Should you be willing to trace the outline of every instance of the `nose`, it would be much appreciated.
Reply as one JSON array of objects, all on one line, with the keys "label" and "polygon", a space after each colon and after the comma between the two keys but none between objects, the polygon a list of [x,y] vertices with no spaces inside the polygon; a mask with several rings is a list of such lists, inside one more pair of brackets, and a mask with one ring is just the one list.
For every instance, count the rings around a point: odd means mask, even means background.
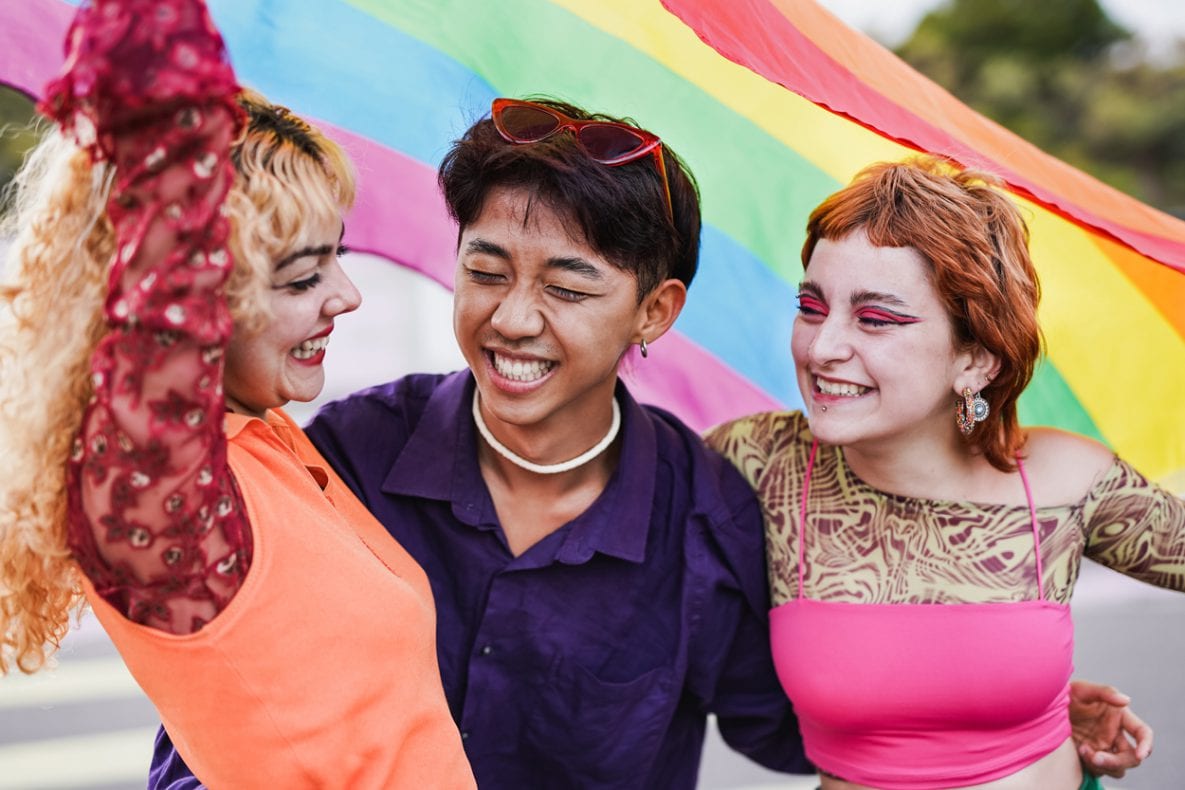
[{"label": "nose", "polygon": [[362,299],[361,295],[357,288],[341,266],[340,262],[335,260],[329,268],[325,302],[322,308],[324,314],[330,317],[354,311],[360,306]]},{"label": "nose", "polygon": [[490,324],[499,334],[508,339],[516,339],[539,336],[543,331],[545,322],[537,298],[529,283],[523,282],[508,290],[495,309]]},{"label": "nose", "polygon": [[818,365],[844,361],[852,355],[852,346],[849,334],[849,327],[833,312],[820,322],[811,325],[812,334],[808,346],[808,352],[811,362]]}]

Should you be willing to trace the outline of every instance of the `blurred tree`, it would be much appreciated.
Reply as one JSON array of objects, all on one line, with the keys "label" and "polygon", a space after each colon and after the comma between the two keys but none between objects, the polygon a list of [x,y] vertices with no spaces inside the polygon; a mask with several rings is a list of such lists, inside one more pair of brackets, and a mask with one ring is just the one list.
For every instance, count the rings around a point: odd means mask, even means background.
[{"label": "blurred tree", "polygon": [[901,57],[969,105],[1052,154],[1138,198],[1180,216],[1185,216],[1185,52],[1167,67],[1146,61],[1130,33],[1110,19],[1096,0],[950,0],[924,17],[910,39],[896,50]]},{"label": "blurred tree", "polygon": [[[7,184],[19,166],[26,152],[36,141],[38,132],[31,126],[36,114],[33,102],[21,93],[0,85],[0,188]],[[4,202],[0,197],[0,212],[4,207]]]}]

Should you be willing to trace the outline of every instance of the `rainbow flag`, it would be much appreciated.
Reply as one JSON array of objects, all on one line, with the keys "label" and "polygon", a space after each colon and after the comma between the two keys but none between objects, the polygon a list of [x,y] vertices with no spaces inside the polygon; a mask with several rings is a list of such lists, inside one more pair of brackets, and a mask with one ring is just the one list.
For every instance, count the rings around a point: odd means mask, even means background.
[{"label": "rainbow flag", "polygon": [[[932,151],[1004,176],[1028,217],[1044,294],[1041,317],[1049,353],[1021,402],[1022,423],[1054,425],[1100,438],[1151,477],[1185,488],[1185,225],[1055,160],[978,114],[809,0],[318,0],[208,0],[242,82],[320,122],[352,153],[360,174],[361,202],[348,220],[348,243],[450,285],[457,239],[435,185],[435,167],[448,145],[500,95],[548,94],[633,119],[656,132],[687,160],[702,187],[705,225],[701,266],[688,305],[673,331],[630,376],[640,398],[667,406],[699,429],[745,412],[801,405],[788,352],[803,230],[808,211],[870,162]],[[0,6],[0,80],[35,96],[61,64],[63,35],[76,4],[59,0],[8,0]]]}]

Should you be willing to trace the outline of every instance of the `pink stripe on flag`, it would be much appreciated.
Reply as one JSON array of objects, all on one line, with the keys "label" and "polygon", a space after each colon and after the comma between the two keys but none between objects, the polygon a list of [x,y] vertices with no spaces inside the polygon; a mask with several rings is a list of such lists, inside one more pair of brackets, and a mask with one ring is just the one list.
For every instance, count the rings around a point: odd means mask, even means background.
[{"label": "pink stripe on flag", "polygon": [[701,432],[725,421],[756,412],[785,409],[786,405],[780,403],[706,350],[679,332],[671,331],[651,346],[649,359],[635,358],[627,362],[623,377],[635,398],[641,402],[657,405],[676,414],[693,429]]},{"label": "pink stripe on flag", "polygon": [[[57,73],[64,61],[64,43],[67,30],[75,12],[73,7],[59,0],[6,0],[0,3],[0,75],[4,75],[3,81],[28,95],[40,98],[45,85]],[[52,46],[46,46],[45,42],[53,42]]]},{"label": "pink stripe on flag", "polygon": [[356,251],[375,254],[421,273],[452,290],[458,227],[450,218],[437,184],[435,168],[364,137],[318,120],[313,123],[346,149],[358,173],[358,199],[346,222],[345,244]]}]

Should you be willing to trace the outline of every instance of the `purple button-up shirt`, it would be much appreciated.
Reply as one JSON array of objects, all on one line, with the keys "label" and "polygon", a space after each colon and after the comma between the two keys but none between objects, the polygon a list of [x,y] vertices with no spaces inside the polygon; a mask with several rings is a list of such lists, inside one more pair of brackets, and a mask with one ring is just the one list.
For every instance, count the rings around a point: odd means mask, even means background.
[{"label": "purple button-up shirt", "polygon": [[[478,464],[476,429],[469,414],[474,385],[466,371],[447,376],[417,375],[362,392],[325,407],[310,424],[308,434],[340,475],[429,575],[437,607],[437,646],[444,689],[481,788],[691,788],[696,781],[707,712],[716,713],[723,737],[736,749],[776,770],[809,772],[792,710],[775,677],[768,640],[768,602],[760,509],[743,478],[670,413],[637,404],[621,384],[616,388],[623,419],[621,459],[605,490],[586,511],[515,558],[508,546]],[[166,787],[184,768],[163,733],[154,760],[152,787]]]}]

